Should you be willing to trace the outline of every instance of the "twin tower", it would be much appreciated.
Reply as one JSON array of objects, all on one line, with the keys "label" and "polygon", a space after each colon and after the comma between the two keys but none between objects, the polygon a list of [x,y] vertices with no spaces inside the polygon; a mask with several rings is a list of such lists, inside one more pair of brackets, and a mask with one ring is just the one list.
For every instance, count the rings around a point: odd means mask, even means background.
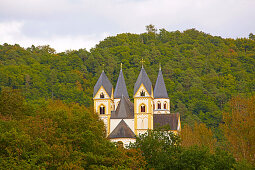
[{"label": "twin tower", "polygon": [[180,115],[177,113],[170,113],[170,101],[165,85],[162,73],[161,68],[159,70],[158,77],[154,89],[150,80],[144,68],[142,66],[140,73],[134,86],[134,104],[130,101],[125,82],[122,69],[121,68],[115,90],[115,92],[111,83],[103,70],[94,88],[93,98],[94,102],[94,112],[98,114],[100,118],[104,123],[106,128],[106,132],[109,139],[114,142],[122,141],[124,145],[128,145],[129,142],[135,142],[135,136],[144,133],[148,130],[156,128],[160,126],[164,126],[166,125],[170,127],[172,131],[176,132],[180,130]]}]

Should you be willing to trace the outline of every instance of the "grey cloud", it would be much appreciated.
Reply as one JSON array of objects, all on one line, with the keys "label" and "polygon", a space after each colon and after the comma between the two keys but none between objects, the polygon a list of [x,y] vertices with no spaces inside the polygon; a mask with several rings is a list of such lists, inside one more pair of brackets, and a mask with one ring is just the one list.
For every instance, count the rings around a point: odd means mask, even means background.
[{"label": "grey cloud", "polygon": [[[253,22],[255,14],[254,8],[255,4],[255,0],[162,0],[72,0],[16,0],[8,1],[0,0],[0,23],[17,22],[23,22],[22,27],[19,27],[22,41],[58,43],[62,41],[52,41],[53,37],[56,38],[68,40],[72,39],[73,44],[89,44],[98,42],[103,35],[114,35],[118,33],[125,32],[141,33],[145,31],[145,25],[154,24],[158,28],[164,28],[170,31],[183,30],[191,28],[195,28],[210,34],[219,36],[236,38],[237,37],[247,37],[249,33],[255,31],[255,22]],[[62,44],[49,44],[59,48]],[[10,31],[6,37],[12,37]],[[86,38],[82,43],[81,40],[84,36]],[[64,47],[68,47],[67,41]]]}]

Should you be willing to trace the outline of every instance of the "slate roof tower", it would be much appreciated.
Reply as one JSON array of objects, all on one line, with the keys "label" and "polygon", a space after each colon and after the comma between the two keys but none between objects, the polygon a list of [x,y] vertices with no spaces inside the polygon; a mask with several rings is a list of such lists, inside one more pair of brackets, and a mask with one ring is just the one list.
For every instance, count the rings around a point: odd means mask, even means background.
[{"label": "slate roof tower", "polygon": [[123,74],[122,69],[123,68],[121,68],[117,82],[114,94],[114,98],[121,98],[123,96],[127,97],[128,99],[129,97],[127,90],[126,85]]},{"label": "slate roof tower", "polygon": [[142,65],[141,70],[134,87],[134,116],[135,134],[137,135],[145,133],[148,129],[153,129],[153,110],[152,106],[153,100],[153,93],[152,84],[145,70]]},{"label": "slate roof tower", "polygon": [[106,128],[107,135],[109,134],[110,130],[110,121],[111,111],[112,111],[114,107],[113,92],[113,87],[111,83],[106,75],[104,71],[103,70],[95,86],[94,87],[93,97],[94,103],[94,112],[98,114],[101,120],[103,120],[104,123]]},{"label": "slate roof tower", "polygon": [[165,84],[162,73],[161,68],[159,68],[159,71],[156,83],[154,90],[154,98],[169,98],[168,95]]},{"label": "slate roof tower", "polygon": [[121,67],[119,75],[116,86],[114,93],[114,101],[115,109],[116,109],[119,103],[121,98],[123,97],[121,96],[126,96],[124,97],[129,98],[128,92],[127,90],[125,81],[122,69],[122,65],[121,63]]},{"label": "slate roof tower", "polygon": [[162,73],[161,68],[160,66],[159,69],[157,80],[156,83],[154,90],[154,114],[170,114],[170,99],[169,99],[165,84]]}]

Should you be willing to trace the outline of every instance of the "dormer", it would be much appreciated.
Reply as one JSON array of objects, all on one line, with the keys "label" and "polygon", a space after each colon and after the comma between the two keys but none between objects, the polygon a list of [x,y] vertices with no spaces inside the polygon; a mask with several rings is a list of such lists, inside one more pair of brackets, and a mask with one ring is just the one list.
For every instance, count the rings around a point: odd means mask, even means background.
[{"label": "dormer", "polygon": [[107,77],[104,71],[102,71],[102,72],[95,86],[94,87],[94,91],[93,96],[94,100],[96,97],[97,99],[104,98],[112,98],[113,96],[113,87],[111,83]]},{"label": "dormer", "polygon": [[153,95],[152,84],[144,68],[142,66],[142,68],[135,84],[134,89],[134,97],[152,97]]}]

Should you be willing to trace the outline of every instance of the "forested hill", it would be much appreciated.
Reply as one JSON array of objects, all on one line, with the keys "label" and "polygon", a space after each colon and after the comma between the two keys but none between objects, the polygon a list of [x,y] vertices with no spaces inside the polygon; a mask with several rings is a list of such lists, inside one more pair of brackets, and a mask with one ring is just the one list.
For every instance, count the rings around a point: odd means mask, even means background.
[{"label": "forested hill", "polygon": [[125,33],[106,38],[89,51],[83,49],[58,53],[53,49],[48,46],[41,46],[24,49],[18,45],[10,45],[1,43],[0,50],[0,83],[1,89],[8,87],[16,89],[21,89],[28,102],[33,103],[40,103],[51,98],[60,99],[66,102],[77,102],[88,107],[92,106],[92,98],[93,88],[103,68],[115,87],[120,68],[120,63],[123,63],[123,70],[129,94],[132,99],[133,93],[133,87],[138,76],[141,66],[140,61],[143,57],[145,61],[144,66],[154,86],[155,84],[160,63],[168,93],[171,100],[171,112],[181,112],[182,121],[192,123],[194,120],[203,122],[212,127],[217,127],[222,117],[222,112],[230,98],[237,95],[246,96],[250,96],[254,94],[255,90],[255,42],[254,37],[235,39],[226,39],[216,36],[212,36],[196,30],[192,29],[181,32],[179,31],[171,32],[161,29],[157,32],[153,30],[148,29],[146,33],[138,34]]}]

